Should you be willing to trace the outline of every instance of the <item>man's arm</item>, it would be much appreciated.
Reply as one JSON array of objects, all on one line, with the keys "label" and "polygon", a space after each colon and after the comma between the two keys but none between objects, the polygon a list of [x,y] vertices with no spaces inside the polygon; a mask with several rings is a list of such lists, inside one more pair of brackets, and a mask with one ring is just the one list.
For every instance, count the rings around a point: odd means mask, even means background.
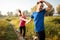
[{"label": "man's arm", "polygon": [[48,11],[52,9],[52,5],[49,3],[45,1],[44,2],[48,7],[47,6],[46,11]]}]

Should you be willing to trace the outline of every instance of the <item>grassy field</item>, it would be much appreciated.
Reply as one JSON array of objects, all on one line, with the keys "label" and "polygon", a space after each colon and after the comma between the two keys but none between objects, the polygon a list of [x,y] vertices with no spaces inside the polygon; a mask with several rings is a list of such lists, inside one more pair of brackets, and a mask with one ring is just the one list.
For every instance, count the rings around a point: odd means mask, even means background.
[{"label": "grassy field", "polygon": [[[46,36],[46,40],[60,40],[60,17],[56,17],[48,16],[49,17],[45,17],[44,23],[45,25],[45,30]],[[26,36],[30,37],[31,39],[34,34],[35,34],[34,29],[34,22],[32,20],[30,23],[26,24]],[[12,23],[15,27],[17,30],[19,27],[19,22],[20,22],[18,17],[16,18],[12,18],[12,22],[11,20]]]},{"label": "grassy field", "polygon": [[[60,17],[58,17],[52,16],[54,17],[50,16],[48,16],[46,17],[45,18],[44,22],[45,26],[45,30],[46,36],[46,40],[60,40]],[[27,37],[32,38],[33,35],[35,34],[34,29],[34,22],[32,20],[30,23],[26,24],[26,35]],[[20,22],[18,17],[12,17],[11,19],[11,23],[16,27],[14,28],[19,29],[19,22]]]},{"label": "grassy field", "polygon": [[49,39],[54,40],[60,40],[59,37],[60,39],[60,17],[45,17],[45,22],[44,20],[45,25],[45,29],[46,37],[47,40]]},{"label": "grassy field", "polygon": [[12,27],[12,25],[10,25],[8,21],[7,21],[3,18],[4,19],[0,19],[0,40],[16,40],[17,38],[17,36]]}]

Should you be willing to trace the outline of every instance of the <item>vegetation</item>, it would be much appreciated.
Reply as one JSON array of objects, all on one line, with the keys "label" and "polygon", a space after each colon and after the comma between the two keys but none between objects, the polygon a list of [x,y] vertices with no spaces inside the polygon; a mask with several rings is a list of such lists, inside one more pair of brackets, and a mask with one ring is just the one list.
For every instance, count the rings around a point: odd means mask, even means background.
[{"label": "vegetation", "polygon": [[[59,22],[60,18],[60,17],[45,17],[45,26],[46,38],[50,38],[49,39],[54,40],[60,40],[59,38],[60,36],[60,20]],[[48,39],[47,39],[47,40],[48,40]]]},{"label": "vegetation", "polygon": [[[7,12],[8,16],[4,16],[1,14],[1,10],[0,13],[0,40],[16,40],[17,38],[16,34],[13,29],[12,26],[13,28],[13,24],[15,29],[16,27],[16,31],[18,29],[19,31],[19,26],[20,18],[19,20],[17,12],[14,16],[13,13],[14,12]],[[56,16],[58,17],[52,16],[54,11],[54,8],[53,8],[48,12],[46,12],[48,13],[44,15],[46,15],[45,18],[44,22],[45,26],[46,40],[60,40],[60,17]],[[34,21],[29,22],[31,23],[26,24],[26,37],[30,38],[31,40],[32,38],[35,34],[34,29]],[[59,4],[56,9],[57,9],[57,13],[60,14],[60,4]],[[35,11],[36,11],[36,5],[31,9],[31,13]],[[29,12],[27,11],[23,11],[27,13]],[[10,21],[12,24],[12,25],[9,23]],[[30,14],[26,14],[28,15]],[[29,17],[28,18],[29,20]]]},{"label": "vegetation", "polygon": [[[46,40],[60,40],[60,17],[56,17],[48,16],[49,17],[45,17],[45,22],[44,20],[45,26],[45,30],[46,36]],[[34,22],[32,20],[30,23],[26,24],[26,36],[30,38],[32,38],[35,33],[34,30]],[[13,26],[14,24],[17,30],[19,27],[19,18],[15,18],[11,21],[13,24]]]},{"label": "vegetation", "polygon": [[0,40],[16,40],[17,38],[17,37],[13,29],[11,24],[7,21],[4,19],[0,19]]},{"label": "vegetation", "polygon": [[60,4],[59,4],[56,9],[58,14],[60,14]]}]

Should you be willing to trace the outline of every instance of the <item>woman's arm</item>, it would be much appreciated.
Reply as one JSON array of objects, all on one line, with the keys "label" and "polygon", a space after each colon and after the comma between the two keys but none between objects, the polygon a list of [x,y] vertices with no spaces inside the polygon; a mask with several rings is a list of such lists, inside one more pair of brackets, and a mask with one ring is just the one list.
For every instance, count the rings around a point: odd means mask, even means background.
[{"label": "woman's arm", "polygon": [[26,24],[32,21],[32,18],[30,18],[26,23]]},{"label": "woman's arm", "polygon": [[25,21],[29,21],[28,20],[21,17],[19,18]]}]

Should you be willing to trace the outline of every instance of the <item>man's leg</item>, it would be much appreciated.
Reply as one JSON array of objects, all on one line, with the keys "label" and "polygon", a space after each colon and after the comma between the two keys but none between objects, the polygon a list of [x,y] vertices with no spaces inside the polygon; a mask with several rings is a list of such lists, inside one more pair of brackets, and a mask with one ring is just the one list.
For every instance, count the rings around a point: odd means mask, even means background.
[{"label": "man's leg", "polygon": [[37,32],[38,39],[41,40],[45,40],[45,31],[44,30],[40,32]]}]

